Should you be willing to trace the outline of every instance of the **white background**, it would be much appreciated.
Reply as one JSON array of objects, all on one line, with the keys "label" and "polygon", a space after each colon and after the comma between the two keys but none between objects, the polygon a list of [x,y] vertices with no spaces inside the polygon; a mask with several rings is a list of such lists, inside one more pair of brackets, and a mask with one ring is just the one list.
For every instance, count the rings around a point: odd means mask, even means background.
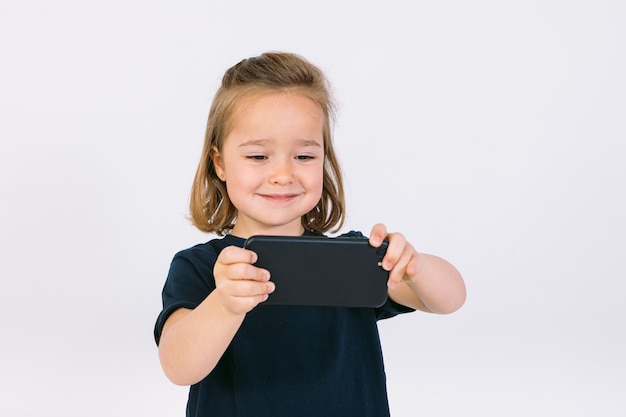
[{"label": "white background", "polygon": [[347,179],[349,216],[346,228],[367,231],[377,221],[405,234],[419,250],[444,256],[462,271],[468,287],[468,302],[459,312],[445,317],[416,313],[380,323],[386,359],[391,408],[393,416],[622,416],[626,411],[626,310],[624,303],[626,272],[626,125],[626,7],[622,1],[485,1],[362,2],[222,1],[58,1],[0,0],[0,282],[0,416],[183,416],[187,389],[169,383],[159,367],[151,328],[160,309],[160,292],[174,252],[212,237],[195,231],[185,218],[190,185],[201,148],[206,117],[212,96],[225,69],[243,58],[273,49],[300,53],[321,67],[331,80],[340,109],[335,141]]}]

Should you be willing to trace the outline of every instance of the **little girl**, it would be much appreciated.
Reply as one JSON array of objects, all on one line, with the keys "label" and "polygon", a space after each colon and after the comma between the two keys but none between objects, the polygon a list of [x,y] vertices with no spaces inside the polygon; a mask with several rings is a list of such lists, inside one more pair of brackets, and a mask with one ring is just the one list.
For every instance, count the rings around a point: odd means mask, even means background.
[{"label": "little girl", "polygon": [[[268,53],[241,61],[226,72],[210,109],[203,152],[193,184],[190,206],[192,223],[201,230],[223,236],[175,254],[163,291],[163,309],[154,328],[161,364],[168,378],[176,384],[191,385],[186,416],[304,417],[309,416],[389,416],[384,367],[376,321],[418,309],[426,312],[449,313],[458,309],[465,301],[465,285],[457,269],[441,258],[416,252],[401,233],[389,233],[381,223],[371,229],[369,243],[378,248],[386,238],[390,243],[382,265],[389,273],[387,302],[379,308],[312,307],[263,305],[275,288],[269,271],[254,266],[256,253],[242,248],[245,239],[255,234],[296,236],[317,235],[340,229],[344,220],[344,198],[341,174],[333,148],[330,125],[334,114],[328,84],[321,71],[302,57],[287,53]],[[362,236],[358,231],[344,236]]]}]

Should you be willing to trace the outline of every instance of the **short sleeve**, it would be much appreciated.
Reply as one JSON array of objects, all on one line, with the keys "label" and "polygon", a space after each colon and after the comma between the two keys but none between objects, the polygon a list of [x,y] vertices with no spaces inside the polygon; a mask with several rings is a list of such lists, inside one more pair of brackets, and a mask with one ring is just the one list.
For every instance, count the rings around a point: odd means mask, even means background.
[{"label": "short sleeve", "polygon": [[381,306],[376,309],[376,316],[377,320],[381,320],[394,317],[395,316],[401,314],[413,312],[415,311],[415,309],[395,302],[395,301],[388,297],[385,303]]},{"label": "short sleeve", "polygon": [[176,254],[172,260],[166,281],[162,291],[162,298],[163,308],[157,319],[154,330],[155,340],[158,346],[165,321],[172,313],[179,308],[195,309],[215,288],[215,283],[212,270],[218,255],[210,244],[202,244],[182,251]]}]

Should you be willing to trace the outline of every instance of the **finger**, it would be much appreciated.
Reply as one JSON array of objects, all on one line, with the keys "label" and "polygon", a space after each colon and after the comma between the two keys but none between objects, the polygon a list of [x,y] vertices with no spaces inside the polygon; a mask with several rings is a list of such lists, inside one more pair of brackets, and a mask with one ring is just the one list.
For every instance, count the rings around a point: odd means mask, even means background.
[{"label": "finger", "polygon": [[214,276],[216,280],[225,279],[245,279],[265,281],[269,280],[269,271],[251,265],[257,260],[257,256],[255,252],[238,247],[230,246],[222,250],[214,266]]},{"label": "finger", "polygon": [[384,224],[378,223],[373,226],[371,230],[369,241],[370,245],[374,247],[379,247],[387,235],[387,229]]},{"label": "finger", "polygon": [[384,270],[390,271],[393,269],[406,249],[407,245],[407,242],[403,235],[399,233],[392,233],[386,236],[389,243],[387,248],[386,253],[382,261],[382,266]]},{"label": "finger", "polygon": [[224,293],[221,298],[226,309],[238,314],[244,313],[243,314],[247,313],[257,306],[258,304],[267,300],[274,287],[268,285],[271,283],[267,283],[266,290],[256,295],[244,296],[230,296]]},{"label": "finger", "polygon": [[265,269],[256,267],[247,263],[234,263],[236,264],[221,265],[218,268],[217,263],[214,270],[214,274],[216,279],[240,280],[261,281],[269,281],[270,277],[270,273]]},{"label": "finger", "polygon": [[420,272],[422,268],[422,263],[424,258],[415,250],[407,266],[406,270],[406,274],[410,280],[411,279],[415,278]]},{"label": "finger", "polygon": [[250,250],[234,246],[228,246],[222,250],[219,256],[217,261],[222,263],[226,265],[230,264],[241,263],[253,264],[257,261],[257,257],[256,253]]},{"label": "finger", "polygon": [[269,293],[270,294],[275,291],[275,286],[273,282],[269,282],[260,288],[263,290],[257,294],[247,297],[246,298],[256,306],[258,303],[266,301],[269,297]]},{"label": "finger", "polygon": [[410,264],[412,257],[412,251],[408,250],[405,250],[400,257],[390,272],[388,283],[389,288],[394,288],[403,281],[405,275]]},{"label": "finger", "polygon": [[268,300],[269,296],[274,290],[275,288],[272,283],[268,283],[266,290],[257,295],[246,297],[240,298],[244,303],[248,303],[250,310],[258,305],[258,304]]},{"label": "finger", "polygon": [[272,282],[244,281],[233,281],[230,286],[231,286],[230,290],[233,291],[229,294],[234,297],[238,297],[242,298],[263,296],[272,293],[275,289],[275,284]]}]

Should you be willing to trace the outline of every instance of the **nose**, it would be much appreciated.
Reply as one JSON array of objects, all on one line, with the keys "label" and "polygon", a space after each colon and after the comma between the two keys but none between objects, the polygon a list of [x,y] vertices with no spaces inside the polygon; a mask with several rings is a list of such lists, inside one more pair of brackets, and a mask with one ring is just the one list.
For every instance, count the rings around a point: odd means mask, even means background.
[{"label": "nose", "polygon": [[294,179],[294,169],[293,165],[291,161],[281,161],[275,160],[271,167],[271,171],[269,179],[269,182],[275,185],[285,185],[293,183]]}]

